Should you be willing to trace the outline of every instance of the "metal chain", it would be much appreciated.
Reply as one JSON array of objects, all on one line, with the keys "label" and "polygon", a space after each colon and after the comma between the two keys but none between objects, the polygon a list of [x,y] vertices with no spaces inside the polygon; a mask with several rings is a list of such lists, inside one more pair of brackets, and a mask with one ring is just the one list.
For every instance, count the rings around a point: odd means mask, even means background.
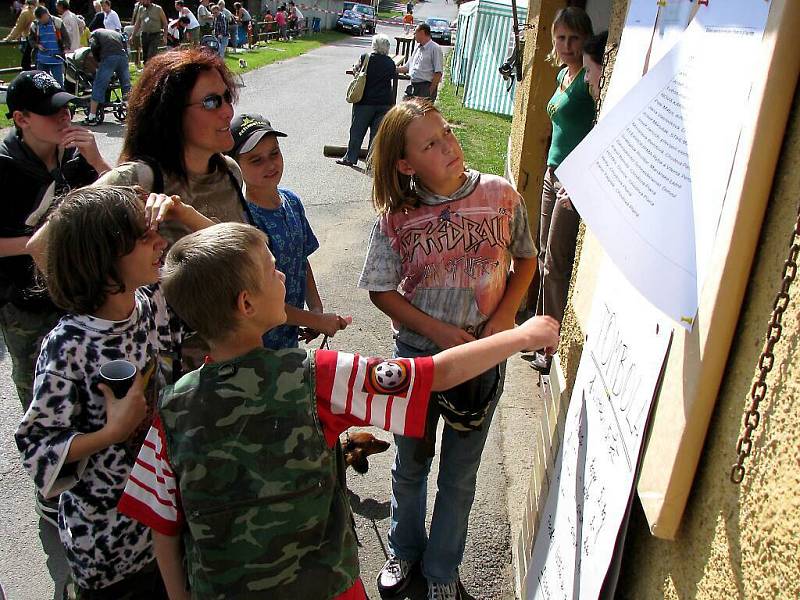
[{"label": "metal chain", "polygon": [[749,405],[744,414],[743,423],[744,430],[739,437],[736,446],[738,457],[736,463],[731,467],[730,478],[731,482],[735,484],[741,483],[745,474],[744,460],[750,455],[752,448],[752,434],[759,424],[762,416],[759,411],[760,402],[764,400],[767,392],[766,377],[773,367],[775,362],[774,349],[782,334],[782,319],[790,301],[789,290],[796,277],[798,268],[798,257],[800,253],[800,205],[788,255],[783,268],[783,276],[781,288],[775,299],[767,333],[767,338],[758,362],[758,375],[750,390],[749,397]]},{"label": "metal chain", "polygon": [[599,81],[598,96],[596,102],[596,108],[594,120],[594,124],[596,125],[600,114],[604,97],[604,93],[606,82],[606,75],[607,69],[611,55],[614,53],[617,47],[615,44],[612,44],[604,54],[603,59],[601,75]]}]

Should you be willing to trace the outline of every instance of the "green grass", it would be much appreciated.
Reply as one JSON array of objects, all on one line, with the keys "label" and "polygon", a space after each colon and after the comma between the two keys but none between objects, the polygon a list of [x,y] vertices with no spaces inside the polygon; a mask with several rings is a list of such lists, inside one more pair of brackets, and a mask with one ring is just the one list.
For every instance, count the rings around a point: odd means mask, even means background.
[{"label": "green grass", "polygon": [[378,19],[382,19],[387,20],[398,18],[402,18],[404,14],[402,11],[396,10],[390,10],[388,11],[379,11],[377,14]]},{"label": "green grass", "polygon": [[[276,41],[271,42],[265,47],[261,47],[235,54],[230,53],[226,55],[225,61],[228,67],[235,73],[244,73],[280,61],[296,57],[322,46],[349,37],[342,32],[327,31],[316,34],[310,34],[288,42]],[[0,128],[11,127],[13,122],[5,116],[8,109],[6,104],[0,104]],[[20,55],[16,45],[12,46],[0,46],[0,52],[10,47],[15,54],[11,66],[18,66]],[[132,84],[138,79],[139,74],[131,65]],[[244,59],[247,65],[244,69],[239,66],[239,59]]]},{"label": "green grass", "polygon": [[456,95],[455,88],[450,79],[450,64],[445,67],[443,82],[440,86],[437,101],[437,106],[452,127],[464,151],[466,161],[469,167],[485,173],[490,173],[503,176],[505,171],[505,157],[512,120],[510,116],[489,113],[466,108],[462,105],[463,89],[459,90],[460,96]]}]

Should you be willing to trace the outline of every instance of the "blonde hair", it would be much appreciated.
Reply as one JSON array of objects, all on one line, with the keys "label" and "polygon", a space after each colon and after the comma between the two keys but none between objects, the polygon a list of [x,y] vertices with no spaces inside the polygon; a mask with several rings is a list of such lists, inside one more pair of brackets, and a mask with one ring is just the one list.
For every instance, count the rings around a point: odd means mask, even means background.
[{"label": "blonde hair", "polygon": [[557,52],[555,42],[555,30],[557,26],[561,26],[588,39],[594,34],[591,20],[587,13],[582,9],[578,7],[567,7],[561,9],[557,12],[551,27],[552,49],[547,58],[547,60],[556,66],[561,66],[563,62]]},{"label": "blonde hair", "polygon": [[400,173],[397,168],[397,162],[405,157],[406,133],[408,127],[415,119],[420,118],[431,112],[439,112],[430,100],[421,98],[413,98],[395,105],[385,115],[380,126],[368,158],[368,164],[373,173],[372,204],[379,214],[394,212],[409,204],[416,205],[417,199],[411,190],[411,177]]},{"label": "blonde hair", "polygon": [[236,307],[240,293],[245,290],[258,291],[263,284],[265,275],[254,257],[253,249],[267,245],[267,235],[254,227],[241,223],[221,223],[186,236],[174,244],[167,255],[162,273],[162,285],[166,299],[181,319],[209,342],[220,341],[234,333],[237,325]]}]

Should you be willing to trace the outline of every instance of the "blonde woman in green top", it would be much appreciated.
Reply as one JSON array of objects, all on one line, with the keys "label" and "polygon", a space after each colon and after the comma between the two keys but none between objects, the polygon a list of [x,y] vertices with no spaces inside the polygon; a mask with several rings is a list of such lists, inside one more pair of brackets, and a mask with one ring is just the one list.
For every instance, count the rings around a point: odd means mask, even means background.
[{"label": "blonde woman in green top", "polygon": [[[553,49],[549,58],[554,64],[563,66],[557,77],[557,87],[546,108],[552,123],[552,135],[543,187],[538,245],[539,255],[540,288],[537,303],[537,315],[548,315],[561,322],[564,314],[574,258],[579,216],[554,171],[568,154],[579,144],[592,127],[595,113],[595,103],[584,80],[583,61],[583,44],[593,33],[591,20],[581,8],[570,7],[559,10],[551,27]],[[547,372],[550,366],[550,358],[538,353],[533,362],[534,368]]]}]

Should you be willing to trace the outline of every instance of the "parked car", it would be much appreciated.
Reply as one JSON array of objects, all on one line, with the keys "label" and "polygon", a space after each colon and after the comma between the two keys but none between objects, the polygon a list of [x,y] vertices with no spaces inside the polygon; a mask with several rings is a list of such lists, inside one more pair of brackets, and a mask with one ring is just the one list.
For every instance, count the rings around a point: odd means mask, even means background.
[{"label": "parked car", "polygon": [[336,28],[343,31],[349,32],[355,35],[359,36],[363,34],[365,30],[365,24],[362,18],[355,11],[349,10],[345,10],[337,20],[336,24]]},{"label": "parked car", "polygon": [[449,21],[447,19],[435,17],[431,17],[425,20],[431,29],[431,38],[438,43],[449,45],[452,43],[452,32]]},{"label": "parked car", "polygon": [[363,21],[363,30],[368,33],[375,34],[377,23],[377,16],[376,9],[370,5],[353,2],[343,2],[343,14],[346,11],[352,11],[358,15]]}]

